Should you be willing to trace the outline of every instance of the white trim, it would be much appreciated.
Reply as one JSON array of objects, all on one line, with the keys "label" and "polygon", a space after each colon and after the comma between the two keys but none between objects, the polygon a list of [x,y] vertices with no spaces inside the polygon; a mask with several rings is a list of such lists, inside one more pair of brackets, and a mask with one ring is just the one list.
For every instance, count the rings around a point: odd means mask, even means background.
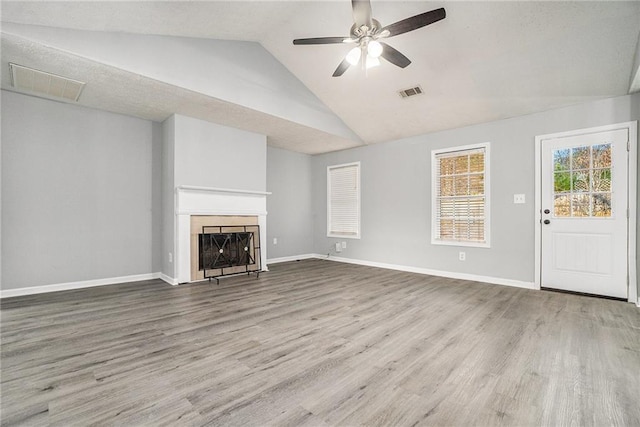
[{"label": "white trim", "polygon": [[535,289],[535,283],[516,280],[471,274],[428,269],[424,268],[368,261],[353,259],[315,254],[314,258],[345,263],[367,266],[413,273],[442,277],[480,282],[515,287],[529,289]]},{"label": "white trim", "polygon": [[[361,184],[361,164],[359,160],[355,162],[327,166],[327,237],[334,238],[357,239],[361,239],[361,195],[362,191]],[[346,167],[350,167],[351,166],[357,166],[357,190],[358,188],[357,197],[357,212],[358,218],[357,231],[357,235],[346,235],[334,233],[331,232],[331,189],[330,170]]]},{"label": "white trim", "polygon": [[541,259],[542,253],[541,241],[542,201],[541,187],[542,173],[541,169],[542,165],[542,145],[543,136],[536,136],[534,146],[535,157],[534,170],[534,255],[534,284],[537,289],[541,289]]},{"label": "white trim", "polygon": [[199,191],[218,193],[230,193],[250,195],[259,195],[263,196],[273,194],[270,192],[261,191],[243,190],[236,189],[220,188],[206,187],[185,185],[176,186],[178,190]]},{"label": "white trim", "polygon": [[[438,245],[487,248],[491,248],[491,217],[490,176],[491,163],[490,158],[490,141],[482,143],[451,147],[431,150],[431,244]],[[437,197],[435,189],[436,177],[436,156],[445,153],[452,153],[484,149],[484,186],[485,208],[484,231],[485,242],[480,242],[445,240],[436,239],[436,213]]]},{"label": "white trim", "polygon": [[64,283],[14,289],[0,290],[0,298],[5,298],[61,291],[81,289],[93,287],[102,286],[157,279],[161,278],[161,273],[155,273],[141,274],[108,278]]},{"label": "white trim", "polygon": [[635,301],[637,306],[640,307],[640,295],[638,295],[638,281],[636,260],[637,258],[637,206],[638,201],[637,198],[638,148],[638,143],[637,139],[638,133],[638,121],[628,122],[629,136],[629,150],[628,157],[629,161],[628,168],[628,207],[629,211],[628,226],[628,232],[630,237],[628,240],[628,260],[629,266],[628,270],[629,284],[629,302]]},{"label": "white trim", "polygon": [[270,259],[266,260],[268,264],[273,264],[294,261],[309,259],[316,258],[319,256],[317,254],[308,254],[298,255],[282,257]]},{"label": "white trim", "polygon": [[542,140],[561,138],[622,129],[627,129],[630,148],[628,155],[628,207],[629,211],[628,226],[628,257],[627,261],[629,282],[628,289],[628,301],[634,303],[640,308],[640,298],[638,294],[637,283],[636,258],[637,214],[637,171],[638,167],[637,156],[637,139],[638,121],[629,121],[615,124],[567,131],[558,133],[539,135],[535,137],[535,198],[534,212],[535,218],[534,279],[535,289],[541,289],[541,222],[542,196],[541,192]]},{"label": "white trim", "polygon": [[159,273],[159,278],[165,282],[173,286],[178,285],[178,283],[177,279],[171,277],[163,273]]}]

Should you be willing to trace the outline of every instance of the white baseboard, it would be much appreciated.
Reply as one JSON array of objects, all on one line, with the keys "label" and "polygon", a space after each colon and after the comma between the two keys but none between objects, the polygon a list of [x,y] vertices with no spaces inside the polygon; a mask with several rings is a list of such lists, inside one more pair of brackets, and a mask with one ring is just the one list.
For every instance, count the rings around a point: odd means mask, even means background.
[{"label": "white baseboard", "polygon": [[178,280],[167,275],[163,273],[159,273],[159,278],[165,282],[173,286],[178,285]]},{"label": "white baseboard", "polygon": [[285,262],[301,260],[315,258],[319,257],[319,255],[317,254],[302,254],[304,255],[299,255],[283,257],[276,258],[270,259],[267,260],[267,264],[273,264]]},{"label": "white baseboard", "polygon": [[104,286],[123,283],[149,280],[161,278],[161,273],[150,273],[146,274],[142,274],[108,278],[82,281],[62,283],[49,285],[12,289],[0,290],[0,298],[4,298],[37,294],[86,288],[100,286]]},{"label": "white baseboard", "polygon": [[509,286],[530,289],[536,289],[534,282],[530,282],[486,276],[464,273],[452,272],[400,265],[353,259],[332,256],[328,257],[325,255],[315,254],[314,258],[333,261],[394,270],[429,275],[457,279]]}]

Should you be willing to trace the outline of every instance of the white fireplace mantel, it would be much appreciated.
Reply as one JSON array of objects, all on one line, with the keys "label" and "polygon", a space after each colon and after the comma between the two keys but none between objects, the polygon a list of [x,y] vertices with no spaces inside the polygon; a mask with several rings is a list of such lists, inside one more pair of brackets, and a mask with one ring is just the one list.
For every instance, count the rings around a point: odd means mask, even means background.
[{"label": "white fireplace mantel", "polygon": [[261,264],[263,271],[267,271],[266,196],[272,194],[268,192],[190,186],[183,185],[176,187],[175,207],[176,219],[176,278],[178,283],[191,282],[190,264],[191,258],[190,235],[191,215],[246,216],[257,216],[260,228]]}]

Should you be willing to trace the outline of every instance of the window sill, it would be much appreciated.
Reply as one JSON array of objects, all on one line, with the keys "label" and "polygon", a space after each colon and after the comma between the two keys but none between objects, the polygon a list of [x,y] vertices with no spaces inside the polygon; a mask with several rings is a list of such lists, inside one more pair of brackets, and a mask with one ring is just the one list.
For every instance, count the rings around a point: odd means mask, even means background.
[{"label": "window sill", "polygon": [[466,247],[490,248],[489,242],[477,242],[455,241],[448,241],[431,239],[431,244],[434,245],[451,246]]},{"label": "window sill", "polygon": [[329,233],[328,232],[327,237],[331,238],[348,239],[360,239],[360,235],[349,235],[333,234]]}]

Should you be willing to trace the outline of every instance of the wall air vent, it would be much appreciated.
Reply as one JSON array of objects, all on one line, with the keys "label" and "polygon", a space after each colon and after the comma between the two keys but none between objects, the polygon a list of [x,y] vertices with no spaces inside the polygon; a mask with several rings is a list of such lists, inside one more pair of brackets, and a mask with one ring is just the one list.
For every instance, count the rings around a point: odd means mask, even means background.
[{"label": "wall air vent", "polygon": [[400,90],[399,93],[402,98],[406,98],[417,95],[423,94],[423,92],[420,86],[415,86],[415,87],[403,90]]},{"label": "wall air vent", "polygon": [[9,63],[10,73],[12,80],[12,86],[17,89],[49,97],[58,98],[73,101],[77,101],[86,83],[34,69],[11,63]]}]

